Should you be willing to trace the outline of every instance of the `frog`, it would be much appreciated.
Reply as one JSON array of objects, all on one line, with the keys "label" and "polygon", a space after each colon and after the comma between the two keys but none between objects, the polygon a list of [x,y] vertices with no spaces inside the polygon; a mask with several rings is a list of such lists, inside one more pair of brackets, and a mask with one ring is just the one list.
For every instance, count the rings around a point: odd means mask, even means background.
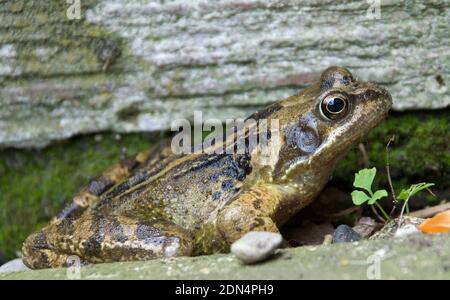
[{"label": "frog", "polygon": [[[316,198],[329,180],[338,164],[350,149],[386,118],[392,104],[392,98],[386,89],[374,83],[358,80],[347,68],[332,66],[323,71],[317,81],[293,95],[272,103],[247,117],[257,124],[263,120],[277,120],[276,131],[267,133],[269,151],[263,153],[256,148],[238,153],[228,152],[195,151],[190,153],[176,153],[168,140],[110,167],[80,190],[63,210],[42,229],[30,235],[23,244],[22,251],[23,263],[33,269],[68,266],[75,256],[81,264],[105,263],[119,261],[134,261],[185,256],[194,256],[228,252],[232,243],[250,231],[266,231],[278,233],[283,225]],[[214,146],[234,147],[238,140],[226,137],[229,132],[221,139],[217,139]]]}]

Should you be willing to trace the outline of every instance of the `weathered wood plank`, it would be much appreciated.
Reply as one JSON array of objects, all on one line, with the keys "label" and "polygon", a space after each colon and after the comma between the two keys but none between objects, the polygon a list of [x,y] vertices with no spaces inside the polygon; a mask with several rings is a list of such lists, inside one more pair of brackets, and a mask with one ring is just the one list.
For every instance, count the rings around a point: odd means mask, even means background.
[{"label": "weathered wood plank", "polygon": [[381,19],[367,18],[368,3],[364,1],[237,0],[229,1],[80,0],[82,20],[69,20],[65,14],[69,4],[59,0],[43,1],[2,0],[0,6],[0,147],[11,146],[21,147],[42,146],[53,140],[66,138],[76,134],[105,130],[130,131],[167,129],[174,118],[190,116],[194,109],[203,111],[205,116],[222,118],[242,116],[257,107],[293,93],[316,79],[321,70],[331,65],[347,66],[361,78],[382,83],[392,92],[396,110],[442,108],[450,105],[450,1],[381,1]]}]

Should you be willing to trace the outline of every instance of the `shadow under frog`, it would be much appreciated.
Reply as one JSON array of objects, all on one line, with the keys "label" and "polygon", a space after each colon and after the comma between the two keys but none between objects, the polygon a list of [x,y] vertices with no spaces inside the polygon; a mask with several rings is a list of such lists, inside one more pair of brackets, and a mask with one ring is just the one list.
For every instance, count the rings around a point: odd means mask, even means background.
[{"label": "shadow under frog", "polygon": [[[172,154],[170,140],[112,166],[76,194],[66,208],[44,228],[28,237],[23,246],[23,261],[30,268],[40,268],[64,266],[69,256],[76,255],[85,263],[140,260],[177,256],[189,256],[228,251],[230,244],[249,231],[266,231],[277,232],[281,226],[301,209],[314,200],[328,180],[339,161],[357,141],[385,118],[391,106],[391,97],[386,90],[372,83],[357,81],[347,69],[339,67],[331,67],[323,72],[319,81],[295,95],[274,103],[249,117],[257,119],[278,120],[279,126],[278,134],[271,134],[270,139],[271,150],[269,159],[262,160],[258,151],[248,151],[243,154],[214,154],[198,153],[179,155]],[[224,147],[234,147],[232,139],[223,138]]]}]

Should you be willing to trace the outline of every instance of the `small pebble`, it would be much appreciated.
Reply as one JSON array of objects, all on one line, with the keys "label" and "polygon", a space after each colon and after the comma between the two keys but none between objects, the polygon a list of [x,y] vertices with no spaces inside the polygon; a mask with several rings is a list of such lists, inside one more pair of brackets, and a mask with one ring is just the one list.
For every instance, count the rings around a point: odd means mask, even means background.
[{"label": "small pebble", "polygon": [[31,270],[31,269],[24,265],[21,258],[17,258],[6,263],[1,266],[0,267],[0,273],[6,273],[13,272],[26,271]]},{"label": "small pebble", "polygon": [[358,241],[361,239],[361,235],[359,234],[350,227],[348,225],[342,224],[337,227],[333,234],[333,240],[332,238],[333,243],[338,243],[351,242]]},{"label": "small pebble", "polygon": [[327,234],[327,236],[326,234],[322,243],[322,245],[328,245],[332,244],[333,238],[334,237],[330,234]]},{"label": "small pebble", "polygon": [[408,224],[406,225],[405,225],[400,228],[395,232],[394,237],[399,238],[407,236],[414,234],[420,233],[420,231],[415,224]]},{"label": "small pebble", "polygon": [[362,238],[367,238],[374,232],[378,225],[376,221],[373,219],[369,217],[363,217],[359,219],[357,223],[353,228],[357,233],[361,235]]},{"label": "small pebble", "polygon": [[278,233],[266,232],[259,232],[253,231],[246,234],[238,240],[234,242],[231,246],[231,252],[241,261],[246,264],[253,264],[264,260],[270,257],[278,247],[282,244],[283,240],[282,236]]}]

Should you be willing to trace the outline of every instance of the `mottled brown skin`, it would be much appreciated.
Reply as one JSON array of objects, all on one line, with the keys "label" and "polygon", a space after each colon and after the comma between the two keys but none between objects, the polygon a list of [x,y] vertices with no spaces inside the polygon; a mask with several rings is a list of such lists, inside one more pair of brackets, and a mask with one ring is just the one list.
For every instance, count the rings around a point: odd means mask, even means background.
[{"label": "mottled brown skin", "polygon": [[[277,231],[286,221],[316,197],[330,177],[336,165],[354,143],[385,118],[391,105],[391,97],[387,91],[373,84],[356,81],[348,70],[338,67],[331,67],[324,71],[319,82],[302,91],[298,94],[277,102],[249,117],[256,119],[279,119],[279,135],[272,134],[270,138],[272,152],[264,164],[258,152],[252,151],[242,154],[196,154],[176,155],[172,153],[168,143],[162,144],[149,151],[141,153],[109,169],[80,192],[60,215],[46,227],[28,237],[23,246],[23,260],[30,268],[40,268],[64,266],[69,256],[76,255],[85,263],[137,260],[146,260],[160,257],[187,256],[227,251],[231,243],[249,231]],[[337,119],[331,120],[324,115],[321,105],[325,98],[336,96],[347,99],[349,109]],[[227,140],[226,146],[232,146],[233,140]]]}]

